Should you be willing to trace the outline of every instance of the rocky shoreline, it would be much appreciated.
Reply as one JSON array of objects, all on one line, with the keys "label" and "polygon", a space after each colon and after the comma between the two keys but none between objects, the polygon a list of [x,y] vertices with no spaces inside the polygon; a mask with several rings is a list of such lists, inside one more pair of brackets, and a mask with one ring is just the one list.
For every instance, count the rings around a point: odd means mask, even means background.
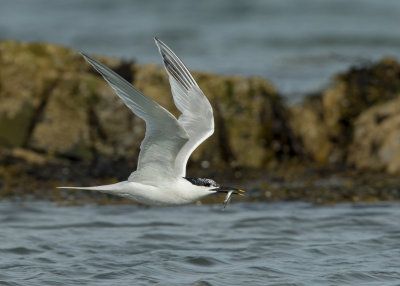
[{"label": "rocky shoreline", "polygon": [[[357,67],[335,77],[330,87],[320,93],[307,96],[302,104],[286,106],[284,99],[267,80],[255,77],[223,76],[194,72],[194,76],[214,107],[216,133],[195,151],[189,163],[188,174],[214,178],[218,181],[238,184],[249,190],[249,195],[242,200],[301,200],[325,204],[344,202],[399,200],[400,196],[400,129],[400,63],[388,58],[375,63]],[[109,183],[125,179],[135,167],[140,143],[144,135],[145,125],[127,109],[98,74],[91,69],[76,51],[51,44],[2,41],[0,45],[0,199],[43,199],[61,202],[126,203],[123,199],[97,194],[56,190],[57,185],[90,185]],[[151,65],[140,66],[135,63],[104,57],[97,57],[103,62],[176,115],[177,111],[171,99],[167,76],[161,66]],[[221,201],[220,197],[210,197],[205,202]]]}]

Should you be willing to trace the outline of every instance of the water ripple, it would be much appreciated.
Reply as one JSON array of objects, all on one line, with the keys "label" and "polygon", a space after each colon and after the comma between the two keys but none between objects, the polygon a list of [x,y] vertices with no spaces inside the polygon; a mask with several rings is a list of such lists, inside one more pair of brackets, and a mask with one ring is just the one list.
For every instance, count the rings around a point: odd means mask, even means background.
[{"label": "water ripple", "polygon": [[176,208],[142,208],[135,206],[120,206],[60,207],[46,203],[31,203],[27,206],[0,202],[0,212],[14,219],[2,220],[0,259],[0,285],[123,285],[146,285],[150,284],[173,285],[339,285],[396,285],[400,279],[400,250],[398,242],[400,238],[400,226],[396,222],[400,214],[400,209],[398,204],[366,205],[342,205],[334,207],[315,207],[308,204],[290,203],[280,203],[232,204],[226,212],[215,206],[188,206]]}]

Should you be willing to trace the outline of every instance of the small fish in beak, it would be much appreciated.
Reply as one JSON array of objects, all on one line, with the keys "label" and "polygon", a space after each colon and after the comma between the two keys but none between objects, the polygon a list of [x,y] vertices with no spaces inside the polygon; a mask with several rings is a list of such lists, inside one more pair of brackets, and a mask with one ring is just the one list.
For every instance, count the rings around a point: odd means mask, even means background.
[{"label": "small fish in beak", "polygon": [[230,201],[231,199],[231,195],[232,195],[234,191],[232,190],[228,192],[225,198],[224,203],[224,209],[225,209],[227,205]]},{"label": "small fish in beak", "polygon": [[232,194],[243,196],[245,191],[243,190],[231,187],[220,186],[216,188],[212,190],[214,190],[217,192],[222,193],[226,193],[226,196],[224,200],[224,210],[229,202],[230,202]]}]

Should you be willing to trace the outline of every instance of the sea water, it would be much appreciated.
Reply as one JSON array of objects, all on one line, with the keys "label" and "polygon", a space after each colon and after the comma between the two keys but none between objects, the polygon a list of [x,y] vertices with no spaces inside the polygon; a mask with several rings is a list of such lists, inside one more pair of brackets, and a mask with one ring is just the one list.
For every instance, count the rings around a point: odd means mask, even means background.
[{"label": "sea water", "polygon": [[1,202],[0,207],[0,285],[192,285],[400,285],[400,205],[396,203],[362,204],[343,204],[335,206],[315,206],[304,203],[232,203],[224,211],[222,205],[193,205],[177,207],[144,207],[129,205],[60,207],[47,202]]}]

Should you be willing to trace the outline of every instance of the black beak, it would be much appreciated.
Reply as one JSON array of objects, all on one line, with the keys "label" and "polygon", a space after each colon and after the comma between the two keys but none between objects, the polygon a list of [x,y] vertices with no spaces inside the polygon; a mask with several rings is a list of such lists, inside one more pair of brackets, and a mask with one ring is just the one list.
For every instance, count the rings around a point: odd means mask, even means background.
[{"label": "black beak", "polygon": [[243,190],[231,187],[224,186],[220,186],[218,187],[211,190],[213,190],[219,193],[227,193],[232,192],[232,194],[243,196],[244,196],[245,191]]}]

